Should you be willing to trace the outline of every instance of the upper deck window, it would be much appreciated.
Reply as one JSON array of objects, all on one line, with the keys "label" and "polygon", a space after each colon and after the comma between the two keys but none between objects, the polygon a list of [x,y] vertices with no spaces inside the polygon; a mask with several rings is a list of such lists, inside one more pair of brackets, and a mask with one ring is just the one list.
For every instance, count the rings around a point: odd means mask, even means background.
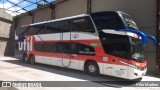
[{"label": "upper deck window", "polygon": [[120,14],[121,14],[126,26],[128,27],[126,28],[133,29],[138,29],[137,25],[136,24],[129,15],[126,14],[121,12]]},{"label": "upper deck window", "polygon": [[96,26],[99,32],[100,31],[104,29],[124,29],[125,27],[123,22],[119,16],[116,12],[102,12],[98,13],[92,13],[91,15],[93,19],[93,21],[94,21]]},{"label": "upper deck window", "polygon": [[26,27],[20,27],[16,29],[16,35],[21,36],[29,35],[44,34],[60,33],[69,32],[85,32],[94,33],[95,31],[93,24],[90,17],[88,16],[84,16],[86,17],[81,17],[70,19],[63,20],[59,21],[51,22],[41,24],[33,25]]},{"label": "upper deck window", "polygon": [[88,17],[83,17],[71,19],[72,25],[71,26],[72,30],[70,31],[77,32],[89,32],[94,33],[95,31],[93,24],[90,18],[91,17],[86,16]]}]

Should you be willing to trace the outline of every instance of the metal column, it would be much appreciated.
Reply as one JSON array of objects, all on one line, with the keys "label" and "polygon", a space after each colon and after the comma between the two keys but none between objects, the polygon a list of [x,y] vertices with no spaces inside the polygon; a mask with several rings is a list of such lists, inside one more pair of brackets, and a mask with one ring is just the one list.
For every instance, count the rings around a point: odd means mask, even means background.
[{"label": "metal column", "polygon": [[87,13],[91,13],[92,11],[92,0],[87,0]]},{"label": "metal column", "polygon": [[157,0],[156,3],[157,3],[157,7],[156,20],[156,36],[158,43],[156,47],[156,63],[159,74],[160,72],[160,0]]}]

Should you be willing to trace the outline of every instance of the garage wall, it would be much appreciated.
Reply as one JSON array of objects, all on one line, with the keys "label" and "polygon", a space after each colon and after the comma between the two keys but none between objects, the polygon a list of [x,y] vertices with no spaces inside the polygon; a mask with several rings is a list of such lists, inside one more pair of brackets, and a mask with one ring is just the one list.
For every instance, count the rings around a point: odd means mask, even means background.
[{"label": "garage wall", "polygon": [[0,37],[9,38],[10,37],[10,33],[11,25],[13,24],[2,21],[0,21]]},{"label": "garage wall", "polygon": [[[69,0],[67,1],[56,5],[55,12],[55,17],[56,19],[61,18],[72,16],[82,14],[87,13],[87,0]],[[52,12],[50,8],[43,8],[45,9],[38,10],[35,12],[34,13],[34,23],[40,22],[44,21],[51,20],[52,14]],[[17,19],[17,26],[23,26],[21,25],[31,24],[32,22],[32,16],[26,15],[23,16]]]},{"label": "garage wall", "polygon": [[51,9],[50,8],[47,8],[40,10],[35,13],[34,16],[35,16],[34,19],[34,23],[39,22],[50,20],[51,20]]},{"label": "garage wall", "polygon": [[87,0],[68,0],[68,1],[61,3],[57,5],[56,4],[56,8],[55,13],[56,11],[55,15],[56,19],[59,18],[67,17],[81,14],[87,13]]},{"label": "garage wall", "polygon": [[0,9],[0,17],[4,17],[2,18],[13,21],[13,17],[2,9]]},{"label": "garage wall", "polygon": [[32,16],[26,15],[17,19],[17,27],[20,26],[30,24],[32,23]]},{"label": "garage wall", "polygon": [[10,14],[6,13],[3,9],[0,9],[0,56],[9,56],[13,55],[13,49],[14,51],[13,42],[14,39],[12,38],[14,37],[12,31],[13,31],[12,28],[12,22],[13,18]]}]

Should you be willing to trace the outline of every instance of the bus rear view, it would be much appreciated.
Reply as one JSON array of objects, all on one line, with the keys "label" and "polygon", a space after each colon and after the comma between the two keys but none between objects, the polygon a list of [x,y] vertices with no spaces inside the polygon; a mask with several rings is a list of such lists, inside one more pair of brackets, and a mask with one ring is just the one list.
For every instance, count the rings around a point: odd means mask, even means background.
[{"label": "bus rear view", "polygon": [[42,22],[20,27],[16,29],[17,37],[17,47],[21,52],[23,56],[23,61],[32,64],[39,63],[57,66],[61,67],[74,69],[84,71],[91,75],[102,74],[121,78],[130,79],[137,79],[142,77],[146,74],[147,70],[147,62],[143,50],[143,46],[147,44],[147,39],[152,39],[155,46],[156,44],[156,39],[152,36],[145,34],[139,30],[135,22],[131,18],[130,16],[122,12],[118,11],[106,11],[102,12],[98,12],[89,14],[86,14],[70,17]]}]

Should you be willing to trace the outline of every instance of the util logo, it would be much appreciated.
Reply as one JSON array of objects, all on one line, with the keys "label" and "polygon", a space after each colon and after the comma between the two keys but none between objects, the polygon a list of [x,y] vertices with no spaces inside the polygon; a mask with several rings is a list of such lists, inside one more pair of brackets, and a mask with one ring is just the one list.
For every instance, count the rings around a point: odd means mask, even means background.
[{"label": "util logo", "polygon": [[28,37],[25,37],[27,38],[22,41],[19,41],[18,44],[18,48],[21,52],[23,50],[24,51],[28,50],[26,51],[32,51],[32,36]]}]

